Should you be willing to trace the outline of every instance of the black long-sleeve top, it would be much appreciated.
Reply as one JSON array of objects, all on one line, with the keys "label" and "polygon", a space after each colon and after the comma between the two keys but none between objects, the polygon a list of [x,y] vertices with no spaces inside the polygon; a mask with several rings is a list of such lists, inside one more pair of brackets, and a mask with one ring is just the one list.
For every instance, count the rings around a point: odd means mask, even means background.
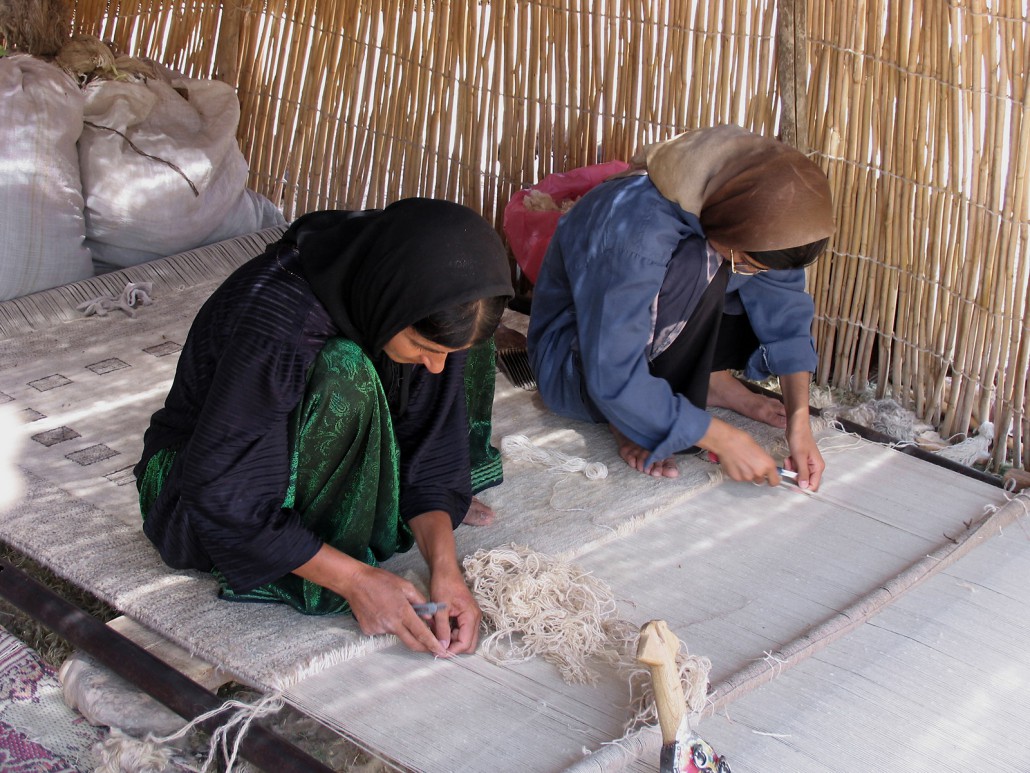
[{"label": "black long-sleeve top", "polygon": [[[144,438],[144,452],[135,472],[139,479],[151,457],[160,449],[176,449],[178,457],[158,498],[146,516],[144,530],[169,566],[207,571],[217,566],[235,591],[244,592],[285,575],[313,557],[322,542],[302,524],[299,512],[281,507],[289,483],[288,418],[305,393],[308,369],[325,342],[339,333],[298,268],[294,249],[276,244],[235,271],[202,306],[187,337],[165,405],[155,413]],[[412,368],[406,406],[393,422],[400,449],[400,516],[406,520],[433,510],[448,511],[455,526],[461,522],[471,501],[467,423],[463,376],[465,353],[450,354],[443,372],[436,376],[419,365]]]}]

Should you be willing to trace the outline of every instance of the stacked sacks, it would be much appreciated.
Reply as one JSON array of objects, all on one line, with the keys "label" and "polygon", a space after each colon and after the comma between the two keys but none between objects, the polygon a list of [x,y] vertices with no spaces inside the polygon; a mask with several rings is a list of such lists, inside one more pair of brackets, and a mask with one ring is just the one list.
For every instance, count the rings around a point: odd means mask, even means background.
[{"label": "stacked sacks", "polygon": [[4,236],[0,251],[0,301],[92,276],[93,271],[90,250],[85,245],[86,231],[77,142],[82,131],[85,100],[74,79],[57,66],[28,55],[13,55],[0,58],[0,231]]},{"label": "stacked sacks", "polygon": [[[146,62],[111,56],[114,77],[92,77],[84,84],[84,128],[78,144],[85,209],[87,244],[99,269],[123,267],[285,223],[283,216],[271,202],[246,188],[249,170],[235,137],[240,115],[239,104],[234,88],[220,81],[187,78],[157,65],[151,77],[144,76]],[[98,59],[86,56],[87,63]]]},{"label": "stacked sacks", "polygon": [[81,35],[67,40],[53,61],[22,54],[0,57],[0,169],[0,229],[5,235],[0,262],[0,301],[88,277],[98,271],[136,264],[286,222],[274,204],[245,187],[249,169],[235,138],[240,108],[233,88],[221,82],[186,78],[145,61],[117,55],[97,39]]}]

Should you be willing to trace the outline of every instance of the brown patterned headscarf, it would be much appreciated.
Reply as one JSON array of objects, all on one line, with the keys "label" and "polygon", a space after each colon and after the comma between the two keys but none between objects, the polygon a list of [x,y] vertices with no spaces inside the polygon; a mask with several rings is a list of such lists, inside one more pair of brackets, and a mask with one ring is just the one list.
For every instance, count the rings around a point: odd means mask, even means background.
[{"label": "brown patterned headscarf", "polygon": [[687,211],[698,215],[706,235],[731,248],[751,253],[788,249],[816,242],[832,235],[834,227],[830,189],[825,173],[801,152],[779,141],[752,133],[738,126],[724,125],[687,132],[667,141],[647,146],[634,157],[634,163],[644,167],[660,193]]}]

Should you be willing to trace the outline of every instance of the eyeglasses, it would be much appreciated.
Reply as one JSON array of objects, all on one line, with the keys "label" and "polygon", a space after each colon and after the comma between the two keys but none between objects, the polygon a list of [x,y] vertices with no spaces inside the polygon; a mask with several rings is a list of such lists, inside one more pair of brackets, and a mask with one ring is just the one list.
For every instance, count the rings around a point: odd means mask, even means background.
[{"label": "eyeglasses", "polygon": [[752,276],[769,271],[771,269],[757,266],[745,257],[742,252],[741,261],[739,266],[733,250],[731,248],[730,255],[731,272],[743,276]]}]

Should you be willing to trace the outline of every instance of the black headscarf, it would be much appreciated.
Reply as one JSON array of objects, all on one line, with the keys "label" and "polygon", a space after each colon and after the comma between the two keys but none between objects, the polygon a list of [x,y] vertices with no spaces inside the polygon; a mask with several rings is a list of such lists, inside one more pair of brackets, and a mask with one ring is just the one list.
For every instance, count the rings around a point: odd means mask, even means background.
[{"label": "black headscarf", "polygon": [[496,231],[477,212],[453,202],[412,197],[398,201],[381,210],[314,212],[295,221],[282,240],[297,245],[301,270],[342,335],[356,342],[376,361],[385,344],[400,331],[434,313],[481,298],[513,295],[507,254]]}]

